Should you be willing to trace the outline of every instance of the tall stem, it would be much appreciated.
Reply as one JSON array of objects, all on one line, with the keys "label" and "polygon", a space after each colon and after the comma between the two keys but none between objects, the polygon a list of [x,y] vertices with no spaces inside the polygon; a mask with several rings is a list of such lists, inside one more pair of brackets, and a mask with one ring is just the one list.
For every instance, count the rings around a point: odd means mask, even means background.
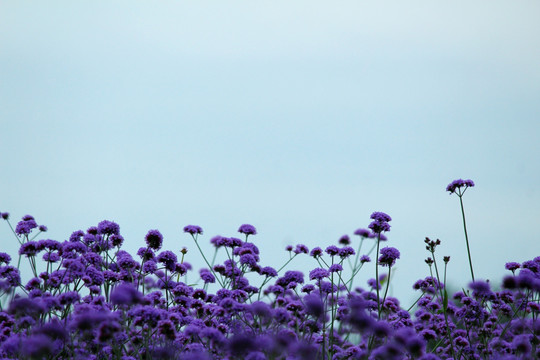
[{"label": "tall stem", "polygon": [[464,210],[462,198],[462,194],[460,194],[459,198],[461,207],[462,215],[464,230],[466,241],[467,250],[469,261],[470,269],[473,283],[475,281],[473,269],[472,260],[470,250],[466,225],[465,215]]},{"label": "tall stem", "polygon": [[380,311],[381,313],[380,304],[379,285],[378,265],[379,248],[380,244],[380,233],[378,233],[377,244],[376,259],[375,257],[376,267],[376,277],[375,281],[377,297],[378,313],[378,317],[380,320]]}]

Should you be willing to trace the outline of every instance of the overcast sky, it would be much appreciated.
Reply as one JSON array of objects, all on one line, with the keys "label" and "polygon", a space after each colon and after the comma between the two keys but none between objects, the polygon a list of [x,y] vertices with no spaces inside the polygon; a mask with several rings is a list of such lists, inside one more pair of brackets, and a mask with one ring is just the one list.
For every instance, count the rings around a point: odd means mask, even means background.
[{"label": "overcast sky", "polygon": [[[540,255],[540,237],[536,228],[540,218],[540,145],[540,3],[536,1],[458,1],[451,4],[422,1],[359,2],[281,1],[196,1],[35,2],[0,1],[0,148],[1,154],[0,211],[10,211],[14,223],[27,213],[50,228],[45,237],[63,241],[75,230],[89,228],[105,218],[119,223],[126,240],[125,248],[133,252],[144,244],[144,236],[149,229],[161,229],[167,249],[189,248],[188,259],[197,269],[203,264],[190,238],[181,232],[184,225],[195,224],[204,227],[203,244],[214,235],[235,236],[239,224],[252,223],[260,233],[253,239],[262,251],[262,264],[279,267],[287,256],[284,247],[289,244],[327,247],[343,235],[369,224],[372,211],[384,211],[393,217],[388,245],[401,250],[393,293],[409,305],[414,280],[428,275],[423,240],[426,236],[443,241],[438,256],[451,255],[448,278],[454,287],[464,286],[470,277],[458,198],[445,192],[446,185],[457,177],[476,181],[464,199],[476,277],[500,281],[506,261],[524,261]],[[0,226],[1,247],[15,255],[17,243],[4,222]],[[305,257],[289,266],[307,272],[317,263]],[[358,276],[358,286],[374,275],[374,268],[367,268]]]}]

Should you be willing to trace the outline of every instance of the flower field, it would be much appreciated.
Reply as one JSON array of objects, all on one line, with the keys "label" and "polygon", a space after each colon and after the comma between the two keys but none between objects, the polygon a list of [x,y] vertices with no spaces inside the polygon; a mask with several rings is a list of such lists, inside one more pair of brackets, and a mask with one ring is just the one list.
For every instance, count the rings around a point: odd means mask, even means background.
[{"label": "flower field", "polygon": [[[63,242],[46,238],[47,227],[28,214],[15,224],[7,211],[0,214],[20,244],[18,255],[0,252],[0,359],[192,359],[307,359],[540,359],[540,256],[522,263],[507,262],[508,275],[496,284],[475,278],[473,264],[466,224],[464,193],[475,185],[473,181],[459,179],[450,183],[445,190],[459,199],[471,276],[458,292],[450,294],[445,286],[447,266],[451,259],[436,252],[441,240],[424,239],[426,277],[410,285],[418,292],[417,301],[409,307],[388,295],[393,269],[401,254],[384,235],[391,231],[391,216],[383,212],[372,212],[367,226],[325,248],[309,248],[302,244],[286,247],[282,264],[261,264],[256,227],[245,223],[238,228],[238,237],[215,236],[206,241],[201,227],[189,224],[182,229],[193,245],[176,253],[162,248],[163,237],[159,230],[149,230],[135,255],[121,249],[124,241],[118,224],[105,220],[85,231],[75,231]],[[375,271],[365,285],[354,280],[367,262],[376,262]],[[312,257],[314,266],[309,269],[293,269],[291,261],[298,256]],[[206,268],[193,269],[189,262],[190,256],[202,256]],[[32,271],[31,279],[22,279],[20,268],[27,261]],[[196,283],[186,281],[188,272],[197,275]]]}]

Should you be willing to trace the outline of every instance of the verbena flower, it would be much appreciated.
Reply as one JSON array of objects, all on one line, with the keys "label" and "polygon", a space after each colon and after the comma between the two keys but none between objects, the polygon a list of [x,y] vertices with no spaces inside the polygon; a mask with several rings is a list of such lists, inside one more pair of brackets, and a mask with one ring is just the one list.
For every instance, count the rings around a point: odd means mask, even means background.
[{"label": "verbena flower", "polygon": [[363,238],[372,238],[374,234],[369,229],[359,228],[354,233],[354,234],[359,236]]},{"label": "verbena flower", "polygon": [[325,251],[328,255],[333,256],[338,255],[340,250],[337,246],[333,245],[330,245],[332,246],[328,246]]},{"label": "verbena flower", "polygon": [[120,228],[118,224],[114,222],[106,220],[104,220],[99,223],[97,227],[98,229],[98,233],[102,234],[111,235],[119,235]]},{"label": "verbena flower", "polygon": [[350,242],[350,237],[348,235],[344,235],[342,236],[341,236],[338,242],[341,245],[350,245],[351,241]]},{"label": "verbena flower", "polygon": [[215,283],[216,280],[214,276],[209,269],[204,269],[204,268],[199,271],[199,272],[201,279],[206,283]]},{"label": "verbena flower", "polygon": [[149,230],[145,237],[146,245],[147,243],[148,248],[155,250],[159,250],[162,246],[163,238],[162,234],[157,230]]},{"label": "verbena flower", "polygon": [[183,231],[192,235],[197,234],[201,234],[203,233],[203,229],[199,226],[195,225],[188,225],[183,228]]},{"label": "verbena flower", "polygon": [[298,244],[295,249],[294,252],[296,254],[305,253],[303,254],[308,254],[309,252],[309,251],[308,247],[302,244]]},{"label": "verbena flower", "polygon": [[329,267],[329,272],[338,272],[343,271],[343,269],[342,265],[338,264],[334,264]]},{"label": "verbena flower", "polygon": [[369,256],[367,255],[362,255],[360,258],[360,262],[363,263],[370,262],[371,260]]},{"label": "verbena flower", "polygon": [[309,276],[310,280],[320,280],[329,276],[329,271],[321,268],[317,268],[311,271],[310,270]]},{"label": "verbena flower", "polygon": [[238,232],[247,235],[253,235],[257,234],[256,228],[252,225],[248,224],[244,224],[239,227]]},{"label": "verbena flower", "polygon": [[0,265],[3,264],[9,264],[11,260],[11,258],[9,254],[2,252],[0,252]]},{"label": "verbena flower", "polygon": [[21,236],[30,234],[30,233],[33,229],[38,227],[38,225],[32,216],[28,215],[25,215],[20,222],[16,225],[15,232],[17,235]]},{"label": "verbena flower", "polygon": [[393,266],[396,260],[400,258],[400,252],[396,248],[390,247],[385,247],[380,250],[381,255],[378,260],[379,264],[383,266]]},{"label": "verbena flower", "polygon": [[446,187],[446,191],[450,192],[450,194],[455,193],[457,189],[464,187],[465,189],[469,187],[474,187],[475,185],[473,181],[469,179],[469,180],[458,179],[453,181]]}]

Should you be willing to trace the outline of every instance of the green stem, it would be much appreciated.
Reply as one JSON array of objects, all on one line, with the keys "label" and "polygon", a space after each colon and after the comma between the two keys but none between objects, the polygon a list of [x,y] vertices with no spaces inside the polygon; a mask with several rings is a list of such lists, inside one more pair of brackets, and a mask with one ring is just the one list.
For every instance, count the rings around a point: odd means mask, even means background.
[{"label": "green stem", "polygon": [[378,259],[380,243],[380,233],[378,233],[377,244],[377,248],[375,260],[376,262],[376,274],[375,283],[377,296],[378,314],[378,319],[380,319],[380,311],[381,313],[380,304],[379,284],[378,261]]},{"label": "green stem", "polygon": [[468,237],[466,225],[465,215],[464,210],[462,198],[463,193],[461,193],[459,197],[460,201],[464,230],[466,241],[467,250],[469,261],[470,269],[473,283],[475,280],[472,262]]}]

